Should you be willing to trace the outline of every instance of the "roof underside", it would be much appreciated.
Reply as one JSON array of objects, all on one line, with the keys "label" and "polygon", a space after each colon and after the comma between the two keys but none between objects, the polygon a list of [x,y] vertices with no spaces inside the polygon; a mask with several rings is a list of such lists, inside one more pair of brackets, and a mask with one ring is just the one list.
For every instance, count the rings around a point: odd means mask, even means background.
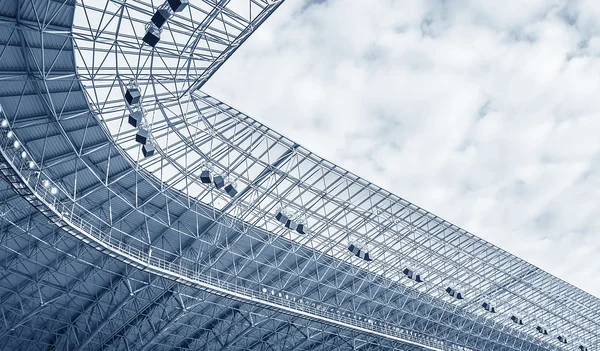
[{"label": "roof underside", "polygon": [[[0,266],[0,346],[4,349],[155,349],[270,349],[274,350],[353,349],[422,349],[394,339],[393,335],[448,350],[461,346],[477,350],[546,350],[575,349],[579,342],[597,351],[600,322],[598,299],[320,158],[199,89],[212,74],[281,2],[265,1],[205,1],[193,4],[163,31],[160,45],[154,51],[139,44],[144,24],[154,11],[151,3],[110,1],[105,8],[94,8],[83,2],[48,0],[5,0],[0,8],[0,102],[13,130],[37,168],[39,180],[48,179],[57,186],[61,212],[122,244],[109,254],[81,241],[65,221],[56,221],[53,209],[17,187],[15,162],[4,162],[1,181]],[[139,82],[159,153],[144,160],[134,139],[135,130],[124,125],[123,90],[131,77]],[[243,293],[248,299],[199,287],[168,274],[160,275],[123,261],[124,247],[185,268],[213,284]],[[233,200],[221,191],[200,183],[198,173],[208,166],[235,181],[240,194]],[[311,232],[301,236],[279,225],[272,217],[279,205],[304,214]],[[352,256],[346,249],[350,240],[369,247],[375,259],[371,264]],[[426,283],[416,284],[399,273],[405,266],[422,273]],[[443,290],[449,285],[464,293],[465,300],[453,300]],[[480,308],[483,301],[493,301],[500,313],[488,314]],[[552,336],[543,336],[534,330],[537,323],[546,326]],[[507,317],[519,314],[528,325],[517,326]],[[132,58],[154,56],[153,63],[132,62]],[[130,22],[128,26],[114,28],[111,18]],[[562,334],[573,340],[566,346],[555,339]],[[5,133],[0,136],[0,144],[7,148]]]}]

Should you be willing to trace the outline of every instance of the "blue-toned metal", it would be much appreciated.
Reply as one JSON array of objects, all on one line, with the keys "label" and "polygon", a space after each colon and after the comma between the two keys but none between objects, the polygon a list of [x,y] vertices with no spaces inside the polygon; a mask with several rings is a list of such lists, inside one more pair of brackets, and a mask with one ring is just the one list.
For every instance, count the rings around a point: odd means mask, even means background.
[{"label": "blue-toned metal", "polygon": [[[568,284],[319,157],[199,89],[212,74],[282,2],[268,0],[194,1],[163,17],[161,39],[154,47],[143,44],[146,26],[159,9],[171,9],[171,3],[159,4],[136,0],[102,2],[62,0],[5,0],[0,7],[0,103],[3,108],[0,126],[0,313],[0,349],[138,350],[187,349],[293,350],[366,349],[399,350],[571,350],[581,345],[597,351],[600,322],[598,299]],[[369,260],[354,257],[350,243],[369,253]],[[154,155],[142,155],[142,143],[156,147]],[[444,290],[450,286],[465,297],[459,301]],[[131,112],[140,112],[134,127],[128,123]],[[127,95],[128,86],[139,89],[139,96]],[[484,302],[497,311],[491,314],[481,306]],[[543,324],[548,336],[535,331]]]}]

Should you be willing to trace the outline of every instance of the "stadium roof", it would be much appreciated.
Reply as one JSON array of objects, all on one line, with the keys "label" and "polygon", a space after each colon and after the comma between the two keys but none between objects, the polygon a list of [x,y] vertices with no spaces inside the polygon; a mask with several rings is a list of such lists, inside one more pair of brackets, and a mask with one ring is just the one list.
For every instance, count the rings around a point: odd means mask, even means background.
[{"label": "stadium roof", "polygon": [[[210,76],[279,5],[279,1],[206,1],[190,4],[184,12],[174,14],[163,28],[158,46],[142,44],[146,26],[158,5],[140,1],[111,1],[99,8],[90,1],[6,0],[0,8],[0,102],[9,125],[0,131],[2,215],[0,300],[3,322],[0,332],[0,345],[7,349],[271,349],[314,349],[575,350],[580,344],[597,351],[600,332],[599,300],[528,263],[321,158],[199,89]],[[146,122],[157,153],[144,158],[135,139],[137,130],[126,122],[132,109],[122,97],[133,84],[139,89]],[[238,191],[234,196],[201,180],[202,170],[221,176]],[[286,228],[274,215],[281,209],[309,228],[305,234]],[[348,251],[349,244],[358,246],[373,259],[367,262]],[[405,268],[418,272],[424,281],[419,283],[405,276]],[[462,301],[447,293],[448,286],[462,294]],[[496,314],[481,308],[484,301],[494,305]],[[514,323],[510,316],[521,317],[525,325]],[[538,325],[547,329],[549,336],[535,330]],[[560,334],[570,340],[567,345],[557,339]]]}]

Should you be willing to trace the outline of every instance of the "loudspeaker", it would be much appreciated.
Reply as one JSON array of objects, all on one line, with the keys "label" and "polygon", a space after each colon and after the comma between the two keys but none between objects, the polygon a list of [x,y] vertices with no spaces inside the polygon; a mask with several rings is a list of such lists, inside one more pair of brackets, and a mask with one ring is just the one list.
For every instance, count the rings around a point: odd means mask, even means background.
[{"label": "loudspeaker", "polygon": [[159,42],[160,38],[160,31],[156,28],[154,28],[151,26],[146,33],[143,38],[144,43],[152,47],[156,47],[154,46]]},{"label": "loudspeaker", "polygon": [[220,175],[217,175],[213,177],[213,182],[216,188],[219,189],[223,188],[225,184],[224,177]]},{"label": "loudspeaker", "polygon": [[188,4],[188,0],[168,0],[168,2],[171,8],[174,12],[180,12],[184,10],[187,6]]},{"label": "loudspeaker", "polygon": [[288,219],[285,224],[285,227],[290,228],[288,229],[296,230],[298,223],[290,219]]},{"label": "loudspeaker", "polygon": [[483,308],[488,311],[492,313],[496,313],[496,311],[495,307],[490,304],[486,302],[485,301],[482,305]]},{"label": "loudspeaker", "polygon": [[418,274],[411,270],[407,268],[406,267],[403,271],[404,274],[409,278],[417,282],[422,282],[420,274]]},{"label": "loudspeaker", "polygon": [[200,179],[202,183],[207,184],[211,183],[212,182],[210,172],[209,170],[203,170],[200,175]]},{"label": "loudspeaker", "polygon": [[286,224],[288,220],[288,218],[280,209],[275,216],[276,219],[283,224]]},{"label": "loudspeaker", "polygon": [[146,143],[142,148],[142,152],[144,156],[145,157],[149,157],[154,155],[155,149],[153,144],[151,143]]},{"label": "loudspeaker", "polygon": [[135,105],[139,103],[141,96],[139,89],[135,88],[127,88],[125,95],[126,102],[130,105]]},{"label": "loudspeaker", "polygon": [[149,136],[149,131],[145,129],[140,127],[137,133],[135,138],[136,142],[140,143],[141,144],[146,144],[148,136]]},{"label": "loudspeaker", "polygon": [[523,325],[524,324],[521,318],[518,317],[513,315],[512,317],[511,315],[511,320],[515,323],[519,325]]},{"label": "loudspeaker", "polygon": [[129,124],[133,126],[133,127],[137,127],[141,124],[143,116],[142,112],[140,111],[135,111],[131,113],[130,114],[128,120]]},{"label": "loudspeaker", "polygon": [[568,343],[567,338],[559,335],[557,338],[559,341],[565,344],[567,344]]},{"label": "loudspeaker", "polygon": [[238,193],[236,189],[234,188],[232,184],[227,184],[229,185],[225,186],[225,192],[231,197],[235,197],[237,194]]},{"label": "loudspeaker", "polygon": [[447,293],[451,296],[456,298],[457,299],[463,299],[463,298],[462,294],[451,288],[449,286],[446,290]]},{"label": "loudspeaker", "polygon": [[296,231],[300,234],[305,234],[307,233],[307,229],[306,224],[298,224]]},{"label": "loudspeaker", "polygon": [[155,24],[157,28],[161,28],[166,22],[169,18],[171,14],[170,13],[167,9],[158,9],[154,15],[152,16],[151,21]]}]

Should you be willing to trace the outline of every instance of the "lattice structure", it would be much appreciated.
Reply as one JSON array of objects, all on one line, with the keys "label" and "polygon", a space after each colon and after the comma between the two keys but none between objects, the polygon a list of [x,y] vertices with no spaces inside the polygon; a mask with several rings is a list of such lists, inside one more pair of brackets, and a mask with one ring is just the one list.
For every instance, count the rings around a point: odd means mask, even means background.
[{"label": "lattice structure", "polygon": [[457,227],[313,154],[313,153],[199,89],[221,65],[283,2],[262,0],[177,1],[120,1],[5,0],[0,8],[0,164],[1,177],[0,286],[0,346],[4,349],[246,349],[539,350],[599,350],[600,327],[599,300]]}]

